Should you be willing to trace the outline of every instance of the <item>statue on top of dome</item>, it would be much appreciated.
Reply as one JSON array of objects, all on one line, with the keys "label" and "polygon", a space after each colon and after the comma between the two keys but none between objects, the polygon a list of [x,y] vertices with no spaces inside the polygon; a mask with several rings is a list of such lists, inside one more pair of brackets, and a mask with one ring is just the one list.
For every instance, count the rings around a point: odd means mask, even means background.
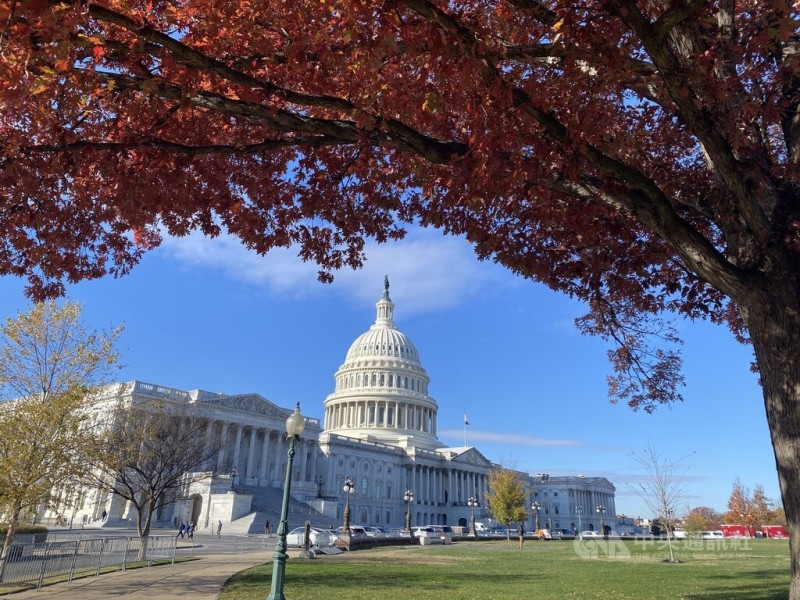
[{"label": "statue on top of dome", "polygon": [[381,299],[390,300],[389,295],[389,282],[388,275],[385,275],[384,280],[384,289],[383,298]]}]

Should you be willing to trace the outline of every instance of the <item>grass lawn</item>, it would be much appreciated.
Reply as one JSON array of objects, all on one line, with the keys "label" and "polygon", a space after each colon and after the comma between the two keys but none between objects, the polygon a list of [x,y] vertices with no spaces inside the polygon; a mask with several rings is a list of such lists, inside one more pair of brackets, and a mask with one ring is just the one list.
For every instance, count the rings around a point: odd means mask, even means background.
[{"label": "grass lawn", "polygon": [[[415,546],[378,548],[310,559],[292,558],[287,562],[285,595],[288,600],[399,600],[406,597],[415,600],[543,600],[582,599],[603,600],[690,599],[717,600],[784,599],[788,597],[790,567],[788,545],[786,541],[754,539],[750,540],[701,540],[676,542],[679,564],[664,563],[667,552],[664,542],[577,541],[527,542],[521,552],[515,542],[499,541],[462,542],[449,546]],[[228,581],[219,596],[220,600],[263,600],[269,593],[272,565],[263,565],[240,572]]]}]

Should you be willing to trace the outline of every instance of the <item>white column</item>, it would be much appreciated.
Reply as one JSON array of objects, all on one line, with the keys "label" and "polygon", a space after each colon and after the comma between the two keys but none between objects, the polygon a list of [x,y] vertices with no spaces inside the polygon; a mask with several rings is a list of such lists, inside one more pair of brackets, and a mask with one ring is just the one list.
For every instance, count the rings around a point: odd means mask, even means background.
[{"label": "white column", "polygon": [[[213,440],[212,441],[214,421],[209,420],[206,427],[205,435],[206,443],[208,448],[207,452],[212,448]],[[213,457],[209,454],[203,468],[207,471],[211,471],[214,467],[213,463],[214,463]]]},{"label": "white column", "polygon": [[306,480],[307,464],[308,460],[307,453],[307,446],[308,440],[301,440],[299,445],[300,463],[300,471],[299,480],[304,483]]},{"label": "white column", "polygon": [[253,479],[255,472],[255,450],[256,436],[257,432],[255,427],[251,427],[250,432],[248,455],[245,477],[249,479]]},{"label": "white column", "polygon": [[270,433],[268,429],[265,429],[263,435],[262,456],[258,476],[261,481],[266,477],[267,469],[268,455],[269,433]]},{"label": "white column", "polygon": [[243,427],[241,424],[236,424],[236,432],[233,451],[233,465],[237,470],[239,469],[240,451],[241,442]]},{"label": "white column", "polygon": [[310,441],[311,455],[311,481],[316,484],[317,476],[317,461],[319,449],[318,444],[315,440]]},{"label": "white column", "polygon": [[221,427],[220,436],[220,446],[217,463],[217,471],[219,472],[223,471],[226,467],[225,462],[225,457],[227,446],[227,442],[228,430],[230,425],[229,423],[221,422],[220,429]]}]

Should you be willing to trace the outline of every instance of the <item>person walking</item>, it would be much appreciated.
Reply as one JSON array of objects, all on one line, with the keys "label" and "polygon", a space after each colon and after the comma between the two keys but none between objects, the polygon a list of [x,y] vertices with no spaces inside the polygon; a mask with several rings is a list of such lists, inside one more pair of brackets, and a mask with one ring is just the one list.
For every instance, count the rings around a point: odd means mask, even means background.
[{"label": "person walking", "polygon": [[270,522],[271,521],[267,520],[264,527],[265,530],[265,534],[268,538],[271,537],[271,529]]},{"label": "person walking", "polygon": [[217,526],[217,533],[218,537],[221,537],[222,524],[221,520],[219,520]]}]

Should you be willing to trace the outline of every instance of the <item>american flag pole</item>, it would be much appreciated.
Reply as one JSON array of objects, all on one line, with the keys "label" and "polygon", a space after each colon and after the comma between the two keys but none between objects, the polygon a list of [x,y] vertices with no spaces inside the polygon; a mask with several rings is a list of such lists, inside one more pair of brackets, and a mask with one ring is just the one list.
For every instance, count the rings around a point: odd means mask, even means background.
[{"label": "american flag pole", "polygon": [[464,446],[466,449],[467,445],[467,427],[469,423],[466,412],[464,412],[464,416],[463,420],[464,426]]}]

